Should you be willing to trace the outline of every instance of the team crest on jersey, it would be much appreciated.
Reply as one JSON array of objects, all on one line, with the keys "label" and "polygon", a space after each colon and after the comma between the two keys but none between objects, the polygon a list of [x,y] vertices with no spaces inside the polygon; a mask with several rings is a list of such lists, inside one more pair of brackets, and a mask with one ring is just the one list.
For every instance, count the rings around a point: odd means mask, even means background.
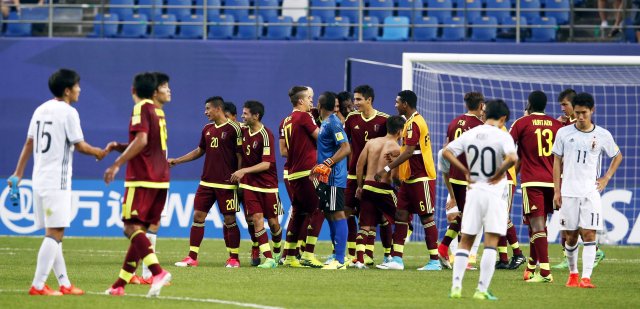
[{"label": "team crest on jersey", "polygon": [[377,131],[379,130],[379,126],[380,125],[376,124],[374,126],[374,131],[378,132]]},{"label": "team crest on jersey", "polygon": [[466,122],[465,120],[459,120],[458,123],[459,126],[465,126]]},{"label": "team crest on jersey", "polygon": [[565,219],[561,219],[560,222],[560,223],[563,227],[566,223]]},{"label": "team crest on jersey", "polygon": [[255,140],[253,143],[253,146],[252,146],[254,149],[257,148],[258,144],[257,140],[256,142]]},{"label": "team crest on jersey", "polygon": [[574,141],[574,139],[572,138],[568,141],[571,143],[575,142]]},{"label": "team crest on jersey", "polygon": [[227,132],[222,132],[221,137],[221,139],[225,139],[227,135]]},{"label": "team crest on jersey", "polygon": [[596,137],[594,134],[593,139],[591,145],[591,150],[595,150],[597,145]]}]

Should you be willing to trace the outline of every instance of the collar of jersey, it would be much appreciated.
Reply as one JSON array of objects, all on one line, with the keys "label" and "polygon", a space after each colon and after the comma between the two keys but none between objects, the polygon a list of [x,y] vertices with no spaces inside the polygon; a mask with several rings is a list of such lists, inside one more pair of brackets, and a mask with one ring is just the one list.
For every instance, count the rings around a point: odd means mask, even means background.
[{"label": "collar of jersey", "polygon": [[252,134],[251,129],[252,128],[248,127],[248,131],[251,137],[252,136],[253,136],[261,132],[264,127],[264,124],[263,124],[260,129],[255,132],[253,132]]},{"label": "collar of jersey", "polygon": [[231,121],[227,119],[227,121],[218,126],[215,122],[215,120],[213,123],[215,127],[215,128],[219,128],[225,125]]},{"label": "collar of jersey", "polygon": [[366,122],[367,122],[373,119],[377,116],[378,112],[376,109],[373,109],[373,116],[367,119],[367,117],[366,119],[363,112],[360,112],[361,118]]}]

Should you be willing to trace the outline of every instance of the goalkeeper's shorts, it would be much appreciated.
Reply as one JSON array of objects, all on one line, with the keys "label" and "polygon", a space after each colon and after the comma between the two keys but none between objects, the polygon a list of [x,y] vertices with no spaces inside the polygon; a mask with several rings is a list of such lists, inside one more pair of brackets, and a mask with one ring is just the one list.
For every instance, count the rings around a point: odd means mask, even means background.
[{"label": "goalkeeper's shorts", "polygon": [[319,207],[321,211],[328,212],[343,211],[345,203],[344,188],[333,186],[328,185],[320,182],[316,188],[316,192],[319,198]]}]

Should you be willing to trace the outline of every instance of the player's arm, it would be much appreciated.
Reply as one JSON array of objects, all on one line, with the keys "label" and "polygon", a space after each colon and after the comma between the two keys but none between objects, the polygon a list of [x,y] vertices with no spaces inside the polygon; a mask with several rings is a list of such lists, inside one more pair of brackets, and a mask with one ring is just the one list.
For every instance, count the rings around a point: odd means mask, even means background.
[{"label": "player's arm", "polygon": [[560,209],[562,205],[561,190],[562,173],[563,165],[563,157],[556,154],[554,154],[553,176],[554,188],[554,202],[556,209]]},{"label": "player's arm", "polygon": [[286,146],[286,142],[285,139],[281,138],[280,140],[279,138],[279,145],[280,153],[282,157],[287,158],[288,156],[288,150]]},{"label": "player's arm", "polygon": [[622,161],[622,157],[623,157],[621,152],[617,152],[619,153],[613,158],[607,171],[601,178],[597,179],[597,188],[599,192],[602,192],[607,185],[609,181],[613,176],[620,165]]},{"label": "player's arm", "polygon": [[319,132],[319,128],[315,127],[317,128],[311,133],[311,137],[312,136],[314,140],[318,140],[317,139]]},{"label": "player's arm", "polygon": [[169,165],[170,167],[195,160],[199,158],[203,155],[205,154],[205,152],[202,148],[198,147],[186,154],[178,158],[170,158],[168,159]]},{"label": "player's arm", "polygon": [[504,177],[506,172],[513,166],[517,163],[518,159],[517,155],[515,152],[512,152],[505,154],[505,157],[501,165],[496,172],[488,181],[489,184],[495,184],[501,181]]},{"label": "player's arm", "polygon": [[119,170],[120,166],[121,166],[140,153],[146,146],[148,142],[148,137],[147,133],[142,131],[137,131],[134,140],[129,143],[127,148],[123,152],[107,170],[105,171],[104,178],[105,183],[108,184],[114,180],[115,176]]},{"label": "player's arm", "polygon": [[93,156],[99,161],[105,157],[108,153],[108,152],[105,148],[104,150],[97,147],[94,147],[84,141],[81,141],[75,144],[74,143],[75,149],[76,149],[81,153],[88,155],[92,155]]},{"label": "player's arm", "polygon": [[105,149],[108,152],[114,151],[114,150],[121,153],[128,147],[128,143],[119,143],[115,141],[111,141],[113,142],[108,143]]},{"label": "player's arm", "polygon": [[[448,147],[444,149],[442,154],[444,159],[450,162],[450,164],[458,169],[464,173],[467,181],[471,182],[469,171],[465,165],[460,162],[457,158],[456,154],[454,152],[451,148]],[[448,145],[452,145],[454,143],[452,143]],[[446,182],[449,183],[448,181]]]},{"label": "player's arm", "polygon": [[357,182],[356,197],[359,198],[361,197],[361,193],[364,181],[364,171],[368,158],[369,144],[371,143],[367,143],[364,148],[361,152],[357,162],[356,169],[356,178]]},{"label": "player's arm", "polygon": [[[386,166],[381,170],[377,172],[374,178],[376,181],[380,181],[381,177],[385,174],[388,173],[406,161],[413,155],[413,151],[416,149],[417,145],[406,145],[405,150],[394,160]],[[385,154],[385,157],[389,157],[389,155],[393,156],[393,154]]]},{"label": "player's arm", "polygon": [[[12,177],[14,176],[18,178],[18,183],[22,179],[26,165],[30,159],[33,152],[33,138],[29,137],[26,140],[22,150],[15,170],[13,173]],[[11,186],[12,182],[8,179],[8,185]]]},{"label": "player's arm", "polygon": [[270,168],[271,162],[262,162],[255,165],[248,167],[239,169],[232,174],[230,178],[231,183],[232,182],[239,182],[246,174],[251,173],[258,173],[266,171]]}]

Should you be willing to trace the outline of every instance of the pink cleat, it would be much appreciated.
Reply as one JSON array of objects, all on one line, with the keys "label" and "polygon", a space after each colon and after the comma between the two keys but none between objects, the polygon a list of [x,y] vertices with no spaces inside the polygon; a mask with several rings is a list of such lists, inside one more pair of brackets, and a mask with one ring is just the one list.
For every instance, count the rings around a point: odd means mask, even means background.
[{"label": "pink cleat", "polygon": [[192,257],[187,256],[182,260],[178,262],[177,261],[174,265],[178,267],[197,267],[198,265],[198,261],[191,258]]},{"label": "pink cleat", "polygon": [[238,268],[240,267],[240,263],[237,259],[231,258],[229,258],[226,262],[225,267],[230,268]]},{"label": "pink cleat", "polygon": [[172,276],[170,273],[165,270],[163,270],[159,275],[153,276],[153,280],[151,286],[151,287],[147,295],[147,297],[158,297],[163,286],[167,285],[171,280]]},{"label": "pink cleat", "polygon": [[105,292],[106,295],[119,296],[125,296],[124,287],[116,287],[118,288],[109,287]]},{"label": "pink cleat", "polygon": [[84,291],[72,285],[68,287],[62,286],[61,286],[59,290],[62,294],[67,295],[84,295],[85,293]]}]

